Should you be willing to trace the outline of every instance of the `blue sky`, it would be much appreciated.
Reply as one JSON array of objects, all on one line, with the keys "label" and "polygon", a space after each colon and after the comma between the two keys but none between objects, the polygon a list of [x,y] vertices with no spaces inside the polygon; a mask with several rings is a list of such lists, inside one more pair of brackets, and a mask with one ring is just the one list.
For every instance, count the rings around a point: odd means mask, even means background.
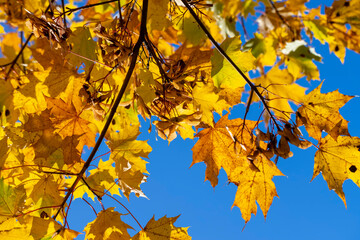
[{"label": "blue sky", "polygon": [[[311,182],[314,161],[315,147],[303,151],[293,146],[294,157],[285,160],[281,158],[278,163],[278,167],[287,177],[275,177],[274,181],[280,198],[275,198],[265,221],[259,207],[257,216],[253,216],[243,231],[244,221],[238,208],[231,209],[235,196],[236,188],[233,184],[228,185],[225,173],[221,170],[218,185],[214,190],[208,182],[204,182],[205,170],[205,164],[197,164],[190,168],[192,160],[192,148],[196,140],[183,140],[179,137],[168,146],[168,142],[156,137],[154,133],[147,134],[148,122],[143,124],[141,139],[147,139],[153,150],[149,156],[147,168],[150,173],[147,183],[142,184],[142,189],[149,199],[137,198],[132,195],[129,202],[126,198],[117,198],[127,206],[144,227],[154,214],[156,219],[165,216],[172,217],[181,214],[175,226],[190,226],[189,233],[195,240],[202,239],[210,240],[261,239],[343,239],[352,240],[359,239],[360,231],[360,190],[352,181],[348,180],[343,185],[347,201],[347,209],[334,191],[330,191],[321,175],[317,177]],[[359,68],[360,56],[352,51],[347,51],[344,65],[333,54],[329,54],[328,46],[315,41],[311,44],[323,58],[322,63],[318,63],[321,79],[325,80],[322,89],[323,94],[338,89],[341,93],[349,95],[360,95],[360,85]],[[70,211],[70,227],[81,231],[87,223],[95,218],[94,212],[81,200],[77,200],[72,203]],[[352,136],[360,136],[360,116],[359,112],[360,100],[357,96],[344,106],[340,111],[344,118],[349,121],[349,131]],[[243,117],[244,106],[234,108],[230,118]],[[104,200],[105,207],[116,206],[117,211],[125,213],[124,209],[112,200]],[[132,218],[126,216],[122,219],[139,231],[140,229]],[[309,88],[308,92],[317,87],[320,81],[313,81],[304,85]],[[97,155],[107,151],[104,146]],[[136,231],[130,231],[132,236]],[[83,239],[84,235],[77,238]]]}]

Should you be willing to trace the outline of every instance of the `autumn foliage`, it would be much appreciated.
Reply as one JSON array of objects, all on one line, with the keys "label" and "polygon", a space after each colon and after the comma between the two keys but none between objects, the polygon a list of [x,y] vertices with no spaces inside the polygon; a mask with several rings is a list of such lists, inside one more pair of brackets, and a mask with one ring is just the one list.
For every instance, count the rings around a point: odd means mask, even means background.
[{"label": "autumn foliage", "polygon": [[[177,137],[197,139],[193,149],[193,163],[206,163],[205,179],[216,187],[220,168],[225,171],[229,182],[238,186],[233,205],[240,209],[243,219],[248,222],[259,206],[265,217],[277,192],[272,177],[284,175],[277,166],[278,160],[292,157],[290,145],[303,149],[316,148],[313,178],[321,172],[330,189],[334,190],[345,203],[345,196],[342,187],[344,181],[350,179],[360,186],[360,138],[349,135],[348,123],[338,112],[352,97],[336,92],[321,93],[321,86],[327,82],[318,82],[316,88],[306,95],[306,88],[298,83],[298,79],[321,80],[316,63],[322,58],[311,46],[312,41],[320,41],[344,63],[346,48],[360,53],[360,0],[335,0],[331,7],[306,8],[307,0],[274,1],[270,0],[212,0],[168,0],[52,1],[9,0],[0,2],[1,35],[0,82],[0,230],[0,239],[73,239],[83,230],[87,239],[191,239],[185,227],[174,227],[177,217],[152,218],[145,226],[131,226],[121,220],[122,214],[129,214],[137,221],[126,207],[122,213],[102,205],[102,199],[111,198],[123,206],[114,196],[145,196],[140,187],[150,177],[146,167],[148,156],[152,149],[146,141],[137,140],[140,125],[139,118],[145,119],[160,137],[170,142]],[[90,205],[101,204],[103,211],[96,212],[97,218],[82,229],[69,229],[68,214],[72,202],[81,200]],[[229,113],[237,105],[245,105],[244,117],[233,119]],[[247,30],[244,23],[249,15],[257,16],[257,29]],[[104,140],[111,152],[104,156],[97,156],[98,148]],[[248,113],[254,105],[262,106],[256,118],[249,119]],[[82,154],[84,148],[91,148],[92,152],[86,160]],[[127,231],[138,227],[140,232],[131,237]],[[94,202],[89,203],[83,196],[89,196]]]}]

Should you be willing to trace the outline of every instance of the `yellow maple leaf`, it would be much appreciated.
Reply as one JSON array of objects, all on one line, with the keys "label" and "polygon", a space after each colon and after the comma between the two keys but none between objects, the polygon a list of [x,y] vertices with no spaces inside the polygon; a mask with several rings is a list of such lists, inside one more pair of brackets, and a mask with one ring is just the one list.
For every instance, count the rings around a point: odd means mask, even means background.
[{"label": "yellow maple leaf", "polygon": [[[214,54],[211,59],[212,65],[212,71],[211,73],[214,84],[217,88],[224,87],[232,88],[245,87],[246,82],[238,72],[231,65],[218,51],[214,51]],[[255,67],[254,63],[256,59],[251,52],[241,52],[241,41],[239,37],[235,37],[233,38],[227,38],[220,46],[226,53],[243,72],[247,72]]]},{"label": "yellow maple leaf", "polygon": [[60,188],[63,187],[61,180],[55,178],[54,175],[37,173],[32,171],[23,182],[24,190],[25,188],[27,198],[26,205],[33,207],[37,209],[44,207],[43,211],[45,211],[50,217],[56,212],[56,208],[48,208],[52,206],[56,206],[60,205],[63,199],[64,194],[59,191]]},{"label": "yellow maple leaf", "polygon": [[[177,24],[173,26],[177,31],[178,36],[178,40],[185,43],[189,46],[197,46],[197,45],[201,46],[208,45],[209,41],[205,33],[201,30],[199,25],[196,22],[188,11],[182,12],[185,9],[178,8],[176,10],[178,15],[182,15],[182,20],[177,22]],[[209,21],[203,21],[204,25],[209,29],[209,31],[218,43],[223,40],[222,35],[218,33],[220,33],[220,29],[215,20]],[[209,11],[204,8],[202,11],[203,14],[206,14],[207,18],[209,19],[213,18],[213,12]]]},{"label": "yellow maple leaf", "polygon": [[142,85],[136,88],[135,92],[141,97],[144,103],[148,106],[150,106],[152,102],[156,97],[155,91],[152,86],[156,85],[155,84],[153,77],[153,75],[151,71],[145,69],[141,69],[139,75],[138,73],[138,77],[141,81],[142,79]]},{"label": "yellow maple leaf", "polygon": [[9,185],[5,182],[3,178],[0,178],[0,216],[7,216],[7,217],[16,215],[23,207],[24,203],[24,201],[26,198],[23,187],[18,187],[14,188],[14,187]]},{"label": "yellow maple leaf", "polygon": [[[90,172],[90,176],[86,178],[86,181],[91,188],[95,190],[95,191],[98,195],[102,196],[104,191],[108,191],[109,192],[113,195],[113,194],[120,195],[119,191],[119,187],[117,185],[115,180],[117,177],[114,166],[112,166],[113,162],[114,161],[103,161],[100,159],[98,166],[98,168],[93,169],[88,172]],[[86,190],[86,191],[89,197],[91,197],[94,201],[94,197],[92,193],[87,189]],[[84,188],[88,188],[85,185]]]},{"label": "yellow maple leaf", "polygon": [[20,40],[19,36],[17,32],[13,32],[11,33],[3,34],[1,38],[1,41],[0,46],[2,50],[2,54],[8,59],[1,59],[0,62],[1,64],[5,64],[9,61],[11,61],[14,59],[15,59],[17,53],[20,49]]},{"label": "yellow maple leaf", "polygon": [[337,140],[328,135],[326,137],[321,139],[318,150],[315,155],[315,159],[313,179],[321,172],[324,178],[327,182],[330,190],[334,190],[344,202],[346,206],[345,195],[342,187],[344,180],[350,179],[360,187],[360,153],[359,149],[360,145],[360,138],[347,136],[341,136],[337,137]]},{"label": "yellow maple leaf", "polygon": [[271,179],[275,176],[284,176],[281,172],[272,161],[268,160],[266,156],[260,155],[252,162],[258,169],[258,171],[245,166],[240,166],[234,169],[231,173],[229,177],[229,181],[235,183],[238,187],[233,205],[240,208],[243,219],[247,222],[250,220],[252,213],[256,215],[257,211],[256,201],[257,201],[263,213],[265,218],[275,196],[278,196],[276,190],[275,185]]},{"label": "yellow maple leaf", "polygon": [[55,132],[57,133],[64,139],[68,137],[76,138],[79,142],[77,148],[80,152],[85,144],[90,147],[95,146],[95,135],[96,131],[93,124],[87,120],[83,119],[81,115],[83,112],[80,105],[74,105],[73,101],[69,104],[60,99],[56,99],[45,97],[47,102],[47,106],[50,111],[50,118],[55,128]]},{"label": "yellow maple leaf", "polygon": [[83,26],[81,27],[77,27],[75,31],[73,31],[69,38],[67,40],[68,44],[72,45],[71,51],[85,58],[82,58],[81,58],[73,54],[70,54],[66,56],[69,60],[69,62],[75,65],[76,66],[80,66],[83,61],[87,68],[87,71],[90,66],[91,66],[92,62],[88,60],[85,59],[97,60],[96,53],[96,43],[92,38],[89,28]]},{"label": "yellow maple leaf", "polygon": [[191,238],[188,234],[187,231],[188,227],[175,227],[174,224],[177,219],[180,216],[168,218],[165,216],[157,220],[153,217],[147,224],[142,231],[141,231],[135,235],[132,239],[133,240],[191,240]]},{"label": "yellow maple leaf", "polygon": [[224,99],[219,100],[219,96],[214,92],[214,87],[210,84],[203,85],[199,84],[194,88],[192,93],[194,101],[194,106],[195,106],[201,111],[202,115],[201,119],[203,122],[208,124],[212,126],[213,124],[213,113],[212,113],[214,110],[220,114],[221,114],[223,110],[224,110],[230,107],[229,106]]},{"label": "yellow maple leaf", "polygon": [[140,141],[135,138],[140,134],[139,130],[139,126],[126,126],[128,127],[119,132],[114,132],[110,134],[107,138],[107,144],[111,150],[110,158],[115,164],[115,168],[116,174],[119,180],[118,183],[125,196],[129,197],[130,193],[133,192],[138,196],[145,196],[142,192],[140,188],[141,183],[146,180],[146,174],[148,174],[146,167],[146,161],[142,158],[147,158],[152,149],[147,143],[146,141]]},{"label": "yellow maple leaf", "polygon": [[240,13],[245,17],[247,17],[249,13],[254,14],[255,14],[255,8],[258,4],[259,3],[249,0],[242,1],[232,0],[222,0],[218,1],[221,2],[222,14],[220,14],[224,17],[229,17],[236,18],[239,13]]},{"label": "yellow maple leaf", "polygon": [[309,135],[314,138],[320,140],[322,131],[325,131],[331,135],[335,139],[340,135],[349,135],[347,126],[348,122],[339,114],[339,109],[347,102],[354,97],[350,96],[344,95],[336,91],[330,92],[323,95],[320,91],[322,84],[322,82],[317,88],[304,97],[303,105],[297,110],[297,116],[296,120],[298,126],[304,125]]},{"label": "yellow maple leaf", "polygon": [[260,33],[255,33],[253,38],[245,43],[243,47],[244,51],[252,49],[251,50],[252,55],[257,58],[257,62],[263,66],[270,66],[274,65],[275,62],[277,57],[275,47],[276,49],[276,45],[275,43],[276,41],[273,35],[269,35],[265,37]]},{"label": "yellow maple leaf", "polygon": [[18,119],[19,115],[19,111],[14,103],[14,88],[10,82],[3,79],[1,79],[0,82],[1,86],[0,91],[0,125],[5,126],[7,122],[13,125],[15,124],[15,123]]},{"label": "yellow maple leaf", "polygon": [[38,217],[26,215],[26,216],[18,218],[9,218],[0,220],[0,239],[19,240],[25,240],[52,239],[59,239],[70,240],[69,236],[72,236],[74,238],[80,233],[73,230],[63,228],[60,224],[51,218],[45,219]]},{"label": "yellow maple leaf", "polygon": [[[290,117],[290,115],[293,111],[288,101],[292,101],[298,104],[302,102],[305,95],[306,88],[300,86],[294,83],[294,79],[289,72],[285,69],[280,69],[276,66],[269,70],[266,75],[252,80],[256,85],[258,85],[267,90],[263,90],[263,94],[267,100],[268,105],[274,112],[278,117],[288,120]],[[257,96],[254,96],[254,100],[258,100]]]},{"label": "yellow maple leaf", "polygon": [[[28,138],[28,143],[32,144],[29,147],[24,149],[25,158],[29,163],[42,165],[51,167],[55,165],[60,166],[64,163],[69,164],[73,164],[80,161],[80,158],[82,149],[79,148],[79,136],[68,136],[63,139],[55,131],[55,129],[50,119],[50,110],[47,109],[38,115],[34,114],[29,114],[28,120],[24,125],[24,130],[21,134],[27,133],[26,137]],[[56,153],[59,149],[63,149],[61,153]],[[60,154],[58,158],[54,158],[56,154]]]},{"label": "yellow maple leaf", "polygon": [[24,84],[14,91],[13,103],[16,108],[24,110],[27,113],[35,113],[40,112],[46,109],[46,102],[43,93],[46,93],[48,89],[43,83],[43,79],[38,79],[39,75],[35,73],[25,75],[21,79]]},{"label": "yellow maple leaf", "polygon": [[282,52],[284,54],[287,56],[285,62],[288,68],[289,73],[291,73],[296,80],[304,75],[302,74],[306,75],[308,80],[319,80],[319,72],[316,65],[314,64],[313,60],[320,61],[322,56],[315,52],[315,50],[306,46],[307,43],[303,40],[297,40],[293,42],[288,42]]},{"label": "yellow maple leaf", "polygon": [[128,228],[132,229],[132,227],[128,225],[121,220],[121,213],[114,211],[114,206],[98,213],[97,218],[93,221],[87,224],[85,228],[85,238],[91,240],[130,240],[130,236],[127,231]]},{"label": "yellow maple leaf", "polygon": [[217,186],[218,181],[217,177],[221,168],[223,168],[228,175],[238,166],[248,165],[247,155],[252,153],[256,143],[252,139],[252,131],[258,122],[247,120],[238,119],[228,120],[228,114],[226,114],[216,123],[214,127],[204,129],[195,136],[200,138],[199,139],[192,149],[193,153],[193,161],[191,166],[195,164],[195,163],[204,162],[207,166],[205,174],[205,181],[209,180],[213,187]]},{"label": "yellow maple leaf", "polygon": [[147,18],[147,27],[150,33],[154,30],[159,30],[161,31],[165,29],[170,26],[171,26],[171,21],[167,18],[169,5],[169,1],[165,0],[150,0],[149,2],[149,6]]}]

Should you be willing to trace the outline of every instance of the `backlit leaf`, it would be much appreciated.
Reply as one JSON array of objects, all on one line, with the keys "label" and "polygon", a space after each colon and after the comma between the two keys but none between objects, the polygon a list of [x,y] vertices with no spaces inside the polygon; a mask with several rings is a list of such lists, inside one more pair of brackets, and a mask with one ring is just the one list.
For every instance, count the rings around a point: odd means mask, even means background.
[{"label": "backlit leaf", "polygon": [[321,138],[322,131],[326,131],[335,139],[340,135],[349,135],[347,125],[347,121],[339,114],[339,109],[347,102],[354,97],[350,96],[344,95],[337,91],[329,92],[331,93],[322,94],[320,91],[322,84],[322,82],[318,87],[308,94],[304,99],[303,105],[298,109],[297,114],[297,123],[299,126],[304,125],[306,129],[310,136],[318,140]]},{"label": "backlit leaf", "polygon": [[187,231],[188,227],[175,227],[174,224],[177,219],[180,216],[168,218],[165,216],[157,220],[153,217],[147,224],[144,229],[135,235],[131,240],[189,240],[193,239],[189,236]]},{"label": "backlit leaf", "polygon": [[[212,66],[212,73],[211,71],[212,78],[216,87],[229,87],[234,88],[243,87],[246,83],[239,73],[234,69],[228,61],[221,56],[219,52],[215,51],[213,57],[211,58]],[[255,67],[254,64],[255,59],[251,52],[241,52],[241,41],[239,37],[235,37],[233,38],[227,38],[220,46],[243,72],[247,72]]]},{"label": "backlit leaf", "polygon": [[113,207],[102,211],[97,214],[97,218],[93,221],[87,224],[87,225],[84,229],[86,233],[85,238],[91,240],[130,240],[130,236],[127,231],[128,228],[133,229],[121,220],[121,215],[123,215],[116,211],[115,212]]},{"label": "backlit leaf", "polygon": [[339,136],[336,140],[329,135],[321,139],[319,148],[315,155],[315,159],[313,179],[321,172],[324,178],[327,182],[330,190],[334,190],[344,202],[345,206],[346,205],[344,192],[342,186],[345,180],[350,179],[360,187],[360,174],[359,170],[360,166],[360,154],[359,149],[360,143],[360,139],[356,137],[344,136]]}]

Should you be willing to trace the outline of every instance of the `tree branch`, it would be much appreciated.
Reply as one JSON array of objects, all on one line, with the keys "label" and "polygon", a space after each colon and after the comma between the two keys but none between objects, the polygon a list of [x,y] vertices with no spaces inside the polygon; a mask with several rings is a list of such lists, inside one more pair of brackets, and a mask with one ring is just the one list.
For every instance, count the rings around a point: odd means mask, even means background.
[{"label": "tree branch", "polygon": [[281,129],[280,128],[275,119],[275,118],[271,112],[264,98],[258,90],[257,88],[250,80],[241,70],[219,45],[208,30],[193,10],[187,1],[188,0],[181,0],[190,13],[194,18],[200,27],[204,32],[211,42],[222,56],[229,62],[232,66],[243,78],[260,99],[264,106],[264,107],[269,114],[271,118],[276,126],[279,131]]},{"label": "tree branch", "polygon": [[76,179],[70,188],[65,197],[57,212],[52,218],[55,219],[63,208],[68,199],[71,195],[79,181],[81,180],[83,175],[90,165],[103,140],[108,129],[116,112],[118,106],[124,94],[133,72],[138,58],[139,50],[145,39],[146,31],[147,33],[146,24],[147,20],[148,0],[143,0],[143,6],[141,20],[140,32],[139,37],[133,49],[131,62],[127,73],[119,93],[112,107],[108,118],[95,145],[93,149],[81,170],[78,174]]},{"label": "tree branch", "polygon": [[278,10],[272,0],[268,0],[272,7],[275,11],[276,13],[279,17],[281,21],[285,24],[292,33],[295,34],[295,32],[293,30],[283,17]]},{"label": "tree branch", "polygon": [[[11,65],[6,75],[5,74],[5,79],[6,81],[16,63],[22,54],[27,45],[34,34],[32,32],[28,37],[26,41],[22,46],[19,52],[15,58],[12,62],[1,66],[0,67],[3,67],[11,64]],[[50,5],[46,8],[45,13],[47,13],[49,11],[50,7]]]},{"label": "tree branch", "polygon": [[64,15],[68,13],[71,14],[71,13],[76,11],[85,9],[101,5],[114,2],[118,1],[119,0],[111,0],[107,1],[93,4],[86,5],[81,7],[70,9],[71,8],[67,8],[68,10],[60,14],[60,16]]},{"label": "tree branch", "polygon": [[[22,54],[28,43],[33,35],[33,33],[31,33],[24,44],[23,43],[22,47],[17,55],[13,61],[12,61],[9,69],[5,77],[5,79],[6,81],[9,76],[13,68],[18,60]],[[11,63],[7,64],[5,66],[10,64]]]}]

